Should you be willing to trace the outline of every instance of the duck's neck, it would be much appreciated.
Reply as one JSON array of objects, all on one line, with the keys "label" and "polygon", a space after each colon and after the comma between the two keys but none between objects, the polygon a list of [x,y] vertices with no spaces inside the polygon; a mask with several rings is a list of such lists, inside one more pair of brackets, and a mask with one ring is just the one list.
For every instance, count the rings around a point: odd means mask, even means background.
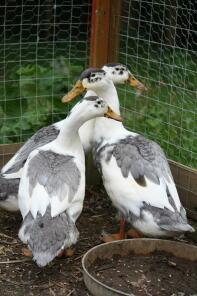
[{"label": "duck's neck", "polygon": [[97,89],[96,92],[97,95],[105,100],[110,107],[118,114],[120,114],[120,108],[118,96],[116,89],[112,81],[109,81],[108,85],[106,87],[100,88]]},{"label": "duck's neck", "polygon": [[81,146],[80,139],[78,133],[78,131],[80,127],[85,121],[84,119],[71,113],[64,121],[59,134],[56,140],[57,141],[59,145],[63,146],[64,148],[75,149],[74,147],[76,147],[76,149]]},{"label": "duck's neck", "polygon": [[[101,140],[99,139],[104,139],[108,140],[112,137],[115,137],[118,133],[124,129],[122,123],[111,119],[105,118],[96,118],[94,129],[93,137],[93,141],[99,142]],[[103,98],[112,109],[118,114],[120,114],[120,108],[118,96],[116,89],[112,81],[108,82],[108,87],[96,90],[97,95]]]}]

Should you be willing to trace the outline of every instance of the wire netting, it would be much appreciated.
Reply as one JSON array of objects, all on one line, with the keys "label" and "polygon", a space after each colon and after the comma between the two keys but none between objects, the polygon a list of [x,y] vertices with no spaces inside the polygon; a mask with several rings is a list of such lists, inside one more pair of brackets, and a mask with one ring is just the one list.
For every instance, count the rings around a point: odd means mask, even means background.
[{"label": "wire netting", "polygon": [[134,95],[131,89],[119,88],[122,105],[122,111],[125,116],[127,126],[131,129],[144,134],[161,144],[169,158],[194,168],[197,168],[197,91],[196,93],[197,79],[197,4],[197,0],[187,0],[183,1],[171,0],[124,0],[121,15],[120,47],[119,60],[128,66],[132,71],[148,88],[147,92],[139,96]]},{"label": "wire netting", "polygon": [[27,139],[39,128],[56,121],[65,116],[65,112],[66,106],[62,106],[61,98],[71,86],[71,84],[83,69],[88,66],[89,56],[89,40],[91,13],[91,0],[85,0],[81,1],[77,0],[0,0],[0,75],[1,79],[0,84],[0,143],[6,143],[21,142]]},{"label": "wire netting", "polygon": [[[194,168],[197,167],[197,94],[196,90],[197,80],[196,69],[197,15],[197,1],[189,0],[182,1],[162,0],[122,0],[119,61],[127,65],[137,77],[146,84],[148,91],[137,97],[130,88],[119,87],[122,110],[125,118],[125,123],[129,129],[142,133],[155,140],[161,144],[169,158]],[[90,24],[91,16],[91,0],[1,0],[0,5],[0,53],[1,57],[0,66],[0,143],[22,142],[31,136],[38,128],[56,121],[64,117],[66,106],[62,107],[61,100],[62,95],[71,87],[71,83],[78,78],[79,73],[88,65],[89,57]]]}]

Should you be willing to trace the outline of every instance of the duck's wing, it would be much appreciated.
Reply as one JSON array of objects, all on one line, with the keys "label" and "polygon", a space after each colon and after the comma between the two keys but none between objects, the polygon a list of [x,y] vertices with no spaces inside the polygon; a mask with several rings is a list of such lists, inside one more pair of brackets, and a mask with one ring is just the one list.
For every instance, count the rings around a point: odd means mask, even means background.
[{"label": "duck's wing", "polygon": [[123,177],[126,178],[131,174],[135,181],[141,186],[145,186],[145,177],[156,184],[160,184],[160,178],[163,178],[169,181],[172,177],[169,165],[164,153],[159,145],[155,142],[151,141],[140,135],[134,136],[128,136],[115,142],[115,143],[102,145],[102,141],[94,145],[93,154],[94,161],[97,167],[100,171],[102,170],[101,163],[102,159],[104,158],[106,162],[109,162],[113,156],[116,160],[117,165],[121,172]]},{"label": "duck's wing", "polygon": [[59,133],[59,129],[57,129],[54,125],[50,125],[42,128],[35,133],[19,150],[8,162],[2,169],[2,174],[6,175],[7,178],[12,175],[13,177],[17,177],[17,175],[16,175],[24,165],[30,153],[34,150],[56,139]]},{"label": "duck's wing", "polygon": [[130,173],[139,185],[145,186],[145,177],[156,184],[159,184],[161,177],[169,183],[172,177],[169,165],[164,153],[160,146],[156,143],[147,139],[140,135],[134,137],[130,136],[120,140],[115,144],[112,150],[108,152],[108,160],[112,155],[115,157],[117,164],[121,171],[123,176],[127,178]]},{"label": "duck's wing", "polygon": [[33,216],[36,218],[37,212],[44,214],[49,203],[51,206],[51,211],[52,217],[61,213],[66,210],[71,203],[79,187],[81,176],[80,172],[74,160],[74,157],[69,155],[65,156],[65,155],[58,154],[50,150],[45,151],[40,149],[37,154],[30,159],[27,169],[27,175],[26,175],[29,186],[28,191],[30,203],[26,206],[30,208],[25,210],[26,214],[30,210]]},{"label": "duck's wing", "polygon": [[[192,227],[187,224],[186,212],[180,202],[176,187],[172,177],[169,165],[164,153],[160,146],[156,143],[140,135],[134,136],[128,136],[111,145],[113,146],[106,147],[105,161],[108,162],[113,156],[116,160],[117,166],[120,170],[123,177],[128,179],[130,174],[139,186],[139,194],[141,194],[141,201],[140,212],[142,216],[145,211],[151,213],[159,226],[163,229],[170,231],[193,231]],[[145,190],[140,190],[144,187]]]}]

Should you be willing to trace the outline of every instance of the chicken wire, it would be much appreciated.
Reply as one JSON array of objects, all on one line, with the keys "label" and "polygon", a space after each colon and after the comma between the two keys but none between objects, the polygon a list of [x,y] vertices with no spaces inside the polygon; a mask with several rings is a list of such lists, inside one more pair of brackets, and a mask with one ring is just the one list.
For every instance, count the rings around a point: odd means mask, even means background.
[{"label": "chicken wire", "polygon": [[66,92],[82,70],[88,65],[89,59],[89,32],[91,17],[91,0],[8,0],[0,0],[0,73],[1,78],[0,85],[0,144],[19,142],[25,141],[28,138],[39,128],[61,119],[65,116],[66,106],[61,104],[61,97]]},{"label": "chicken wire", "polygon": [[119,60],[128,66],[137,77],[147,86],[148,90],[140,96],[136,96],[129,88],[119,87],[119,92],[121,100],[122,109],[128,128],[134,131],[139,132],[160,143],[169,158],[189,166],[193,168],[197,168],[197,96],[196,87],[197,83],[196,62],[197,49],[196,45],[197,39],[197,0],[174,1],[170,0],[160,0],[156,1],[152,0],[124,0],[120,18],[121,23],[120,32],[120,41]]}]

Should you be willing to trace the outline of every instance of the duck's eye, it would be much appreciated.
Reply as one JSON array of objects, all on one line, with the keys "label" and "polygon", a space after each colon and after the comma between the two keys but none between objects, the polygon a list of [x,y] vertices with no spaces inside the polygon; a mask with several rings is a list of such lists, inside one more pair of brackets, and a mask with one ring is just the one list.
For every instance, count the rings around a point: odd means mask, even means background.
[{"label": "duck's eye", "polygon": [[98,100],[97,103],[100,104],[103,102],[100,100]]},{"label": "duck's eye", "polygon": [[95,77],[97,75],[95,74],[91,74],[91,77]]}]

